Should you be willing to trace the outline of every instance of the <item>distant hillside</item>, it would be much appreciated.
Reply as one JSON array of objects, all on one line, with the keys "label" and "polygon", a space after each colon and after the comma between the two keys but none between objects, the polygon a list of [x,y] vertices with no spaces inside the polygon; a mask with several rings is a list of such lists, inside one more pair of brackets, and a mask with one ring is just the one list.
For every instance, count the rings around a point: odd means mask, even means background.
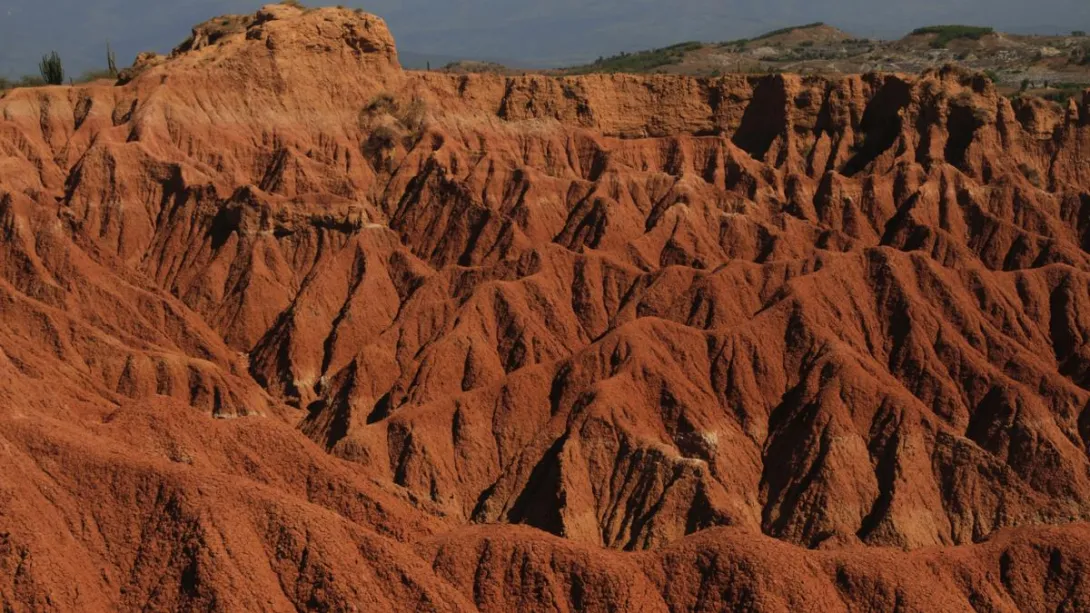
[{"label": "distant hillside", "polygon": [[1035,36],[1004,33],[989,27],[966,25],[943,25],[919,27],[897,41],[862,38],[822,22],[777,29],[755,37],[718,43],[686,42],[660,48],[600,58],[594,62],[559,70],[563,74],[611,73],[617,72],[642,73],[654,72],[700,75],[782,72],[833,74],[881,71],[913,73],[952,63],[986,73],[1009,92],[1034,91],[1060,96],[1090,83],[1090,38],[1079,30],[1064,36]]},{"label": "distant hillside", "polygon": [[830,26],[821,21],[814,23],[777,29],[750,39],[741,39],[721,44],[725,46],[740,46],[751,47],[757,45],[761,46],[774,45],[802,45],[822,43],[838,43],[846,39],[850,39],[853,36],[838,28]]},{"label": "distant hillside", "polygon": [[689,52],[697,51],[705,47],[704,43],[696,42],[686,42],[662,48],[629,53],[625,52],[605,58],[601,58],[590,64],[562,69],[565,74],[576,74],[622,72],[631,72],[635,73],[650,72],[663,67],[681,63]]},{"label": "distant hillside", "polygon": [[699,63],[699,57],[711,49],[732,49],[740,51],[758,47],[775,46],[814,46],[818,44],[835,44],[852,38],[850,34],[821,22],[777,29],[749,39],[740,39],[714,44],[693,41],[680,43],[665,47],[604,57],[588,64],[561,69],[566,74],[583,74],[599,72],[629,72],[634,73],[653,72],[695,61]]},{"label": "distant hillside", "polygon": [[984,27],[960,25],[941,25],[918,28],[910,33],[909,37],[917,36],[927,38],[933,48],[946,48],[952,41],[961,40],[978,41],[987,36],[996,34],[992,27]]}]

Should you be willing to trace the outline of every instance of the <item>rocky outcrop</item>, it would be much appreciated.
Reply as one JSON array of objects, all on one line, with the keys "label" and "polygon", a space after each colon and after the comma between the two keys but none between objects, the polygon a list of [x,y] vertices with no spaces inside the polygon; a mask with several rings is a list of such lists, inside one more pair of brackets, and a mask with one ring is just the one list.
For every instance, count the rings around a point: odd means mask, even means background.
[{"label": "rocky outcrop", "polygon": [[119,84],[13,90],[0,101],[0,437],[8,481],[0,498],[0,601],[14,610],[277,610],[423,607],[430,610],[796,610],[808,602],[916,610],[1077,610],[1084,605],[1085,519],[1090,512],[1087,210],[1090,204],[1090,94],[1069,105],[1001,98],[987,80],[951,69],[923,74],[843,77],[502,76],[403,72],[383,21],[355,11],[274,6],[201,24],[169,57],[143,58]]}]

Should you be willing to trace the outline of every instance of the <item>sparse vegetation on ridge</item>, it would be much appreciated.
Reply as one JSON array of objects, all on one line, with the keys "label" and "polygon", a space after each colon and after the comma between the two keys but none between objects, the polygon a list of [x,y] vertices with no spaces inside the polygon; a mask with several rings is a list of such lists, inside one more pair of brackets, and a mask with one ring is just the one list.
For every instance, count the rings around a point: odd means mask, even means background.
[{"label": "sparse vegetation on ridge", "polygon": [[700,42],[690,41],[662,48],[629,53],[623,52],[617,55],[598,59],[590,64],[568,68],[562,71],[567,74],[611,73],[616,72],[646,72],[659,68],[679,63],[683,60],[685,53],[704,47]]},{"label": "sparse vegetation on ridge", "polygon": [[813,22],[813,23],[781,28],[764,33],[752,38],[743,38],[735,39],[718,43],[718,47],[742,47],[750,43],[766,40],[778,36],[786,35],[798,31],[803,31],[825,26],[826,22]]},{"label": "sparse vegetation on ridge", "polygon": [[86,83],[99,80],[112,79],[116,79],[117,75],[108,69],[97,69],[86,71],[72,81],[75,83]]},{"label": "sparse vegetation on ridge", "polygon": [[994,33],[994,29],[990,27],[959,25],[938,25],[922,27],[914,30],[910,34],[919,36],[928,35],[937,35],[931,43],[932,48],[945,48],[949,43],[959,39],[974,40],[979,40],[983,37]]},{"label": "sparse vegetation on ridge", "polygon": [[1042,97],[1055,102],[1064,103],[1074,98],[1078,98],[1090,85],[1086,83],[1073,83],[1061,82],[1051,84],[1051,90],[1042,94]]},{"label": "sparse vegetation on ridge", "polygon": [[721,76],[725,74],[768,74],[782,72],[805,74],[833,74],[879,72],[918,73],[948,65],[957,65],[971,72],[985,74],[1004,96],[1020,91],[1032,96],[1065,97],[1069,94],[1048,87],[1048,81],[1083,83],[1090,81],[1090,46],[1077,32],[1049,35],[1002,34],[1002,45],[992,39],[998,34],[990,27],[964,25],[939,25],[917,28],[902,38],[890,40],[860,38],[822,22],[774,30],[753,38],[716,43],[689,42],[633,53],[622,53],[587,64],[550,71],[554,74],[577,75],[592,73],[676,73],[694,76]]},{"label": "sparse vegetation on ridge", "polygon": [[752,41],[758,41],[782,35],[789,34],[796,31],[806,30],[824,26],[827,25],[823,22],[815,22],[798,26],[787,27],[774,30],[765,33],[748,40]]},{"label": "sparse vegetation on ridge", "polygon": [[39,76],[35,75],[26,75],[14,80],[0,77],[0,91],[21,87],[39,87],[46,84],[44,80]]}]

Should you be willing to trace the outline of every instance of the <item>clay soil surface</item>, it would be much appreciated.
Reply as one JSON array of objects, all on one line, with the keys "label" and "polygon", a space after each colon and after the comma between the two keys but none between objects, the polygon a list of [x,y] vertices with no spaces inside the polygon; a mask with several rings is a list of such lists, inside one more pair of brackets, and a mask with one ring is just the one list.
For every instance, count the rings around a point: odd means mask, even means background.
[{"label": "clay soil surface", "polygon": [[15,89],[0,96],[0,605],[7,611],[966,611],[1084,611],[1090,609],[1090,179],[1090,91],[1062,103],[1003,97],[984,76],[953,69],[848,76],[516,75],[403,71],[384,21],[360,11],[269,5],[257,13],[206,21],[168,57],[143,55],[118,83]]}]

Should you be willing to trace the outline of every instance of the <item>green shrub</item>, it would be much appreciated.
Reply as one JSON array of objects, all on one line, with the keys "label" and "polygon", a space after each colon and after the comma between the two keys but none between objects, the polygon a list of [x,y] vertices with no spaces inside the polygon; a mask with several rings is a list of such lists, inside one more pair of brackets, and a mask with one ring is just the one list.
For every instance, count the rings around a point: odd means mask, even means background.
[{"label": "green shrub", "polygon": [[741,52],[745,50],[745,46],[750,42],[750,39],[736,39],[734,40],[722,42],[717,44],[718,48],[728,49],[734,52]]},{"label": "green shrub", "polygon": [[33,75],[25,75],[19,79],[15,84],[16,87],[39,87],[47,84],[45,80],[41,76]]},{"label": "green shrub", "polygon": [[46,84],[57,85],[64,83],[64,73],[61,58],[54,50],[50,55],[43,56],[39,66],[40,73],[43,80]]},{"label": "green shrub", "polygon": [[117,79],[117,74],[108,69],[97,69],[95,70],[90,70],[83,73],[73,81],[76,83],[86,83],[106,79]]},{"label": "green shrub", "polygon": [[[1049,100],[1063,104],[1065,104],[1072,99],[1077,99],[1090,84],[1084,83],[1056,82],[1051,84],[1051,88],[1055,90],[1042,95],[1043,98]],[[1046,81],[1045,88],[1049,88],[1049,85]]]},{"label": "green shrub", "polygon": [[572,75],[598,73],[635,73],[650,72],[663,67],[680,63],[683,59],[686,53],[703,48],[703,43],[691,41],[662,48],[631,53],[623,52],[617,55],[606,58],[601,57],[591,64],[567,68],[562,72]]},{"label": "green shrub", "polygon": [[791,33],[795,31],[811,29],[824,26],[825,22],[815,22],[807,24],[782,28],[765,33],[752,39],[752,41],[758,41],[774,37]]},{"label": "green shrub", "polygon": [[0,91],[21,87],[38,87],[46,84],[42,77],[35,75],[25,75],[16,80],[0,77]]},{"label": "green shrub", "polygon": [[992,27],[984,27],[960,25],[938,25],[923,27],[912,31],[911,35],[928,35],[933,34],[937,36],[931,43],[932,48],[945,48],[950,42],[961,39],[970,40],[979,40],[985,36],[995,33]]}]

